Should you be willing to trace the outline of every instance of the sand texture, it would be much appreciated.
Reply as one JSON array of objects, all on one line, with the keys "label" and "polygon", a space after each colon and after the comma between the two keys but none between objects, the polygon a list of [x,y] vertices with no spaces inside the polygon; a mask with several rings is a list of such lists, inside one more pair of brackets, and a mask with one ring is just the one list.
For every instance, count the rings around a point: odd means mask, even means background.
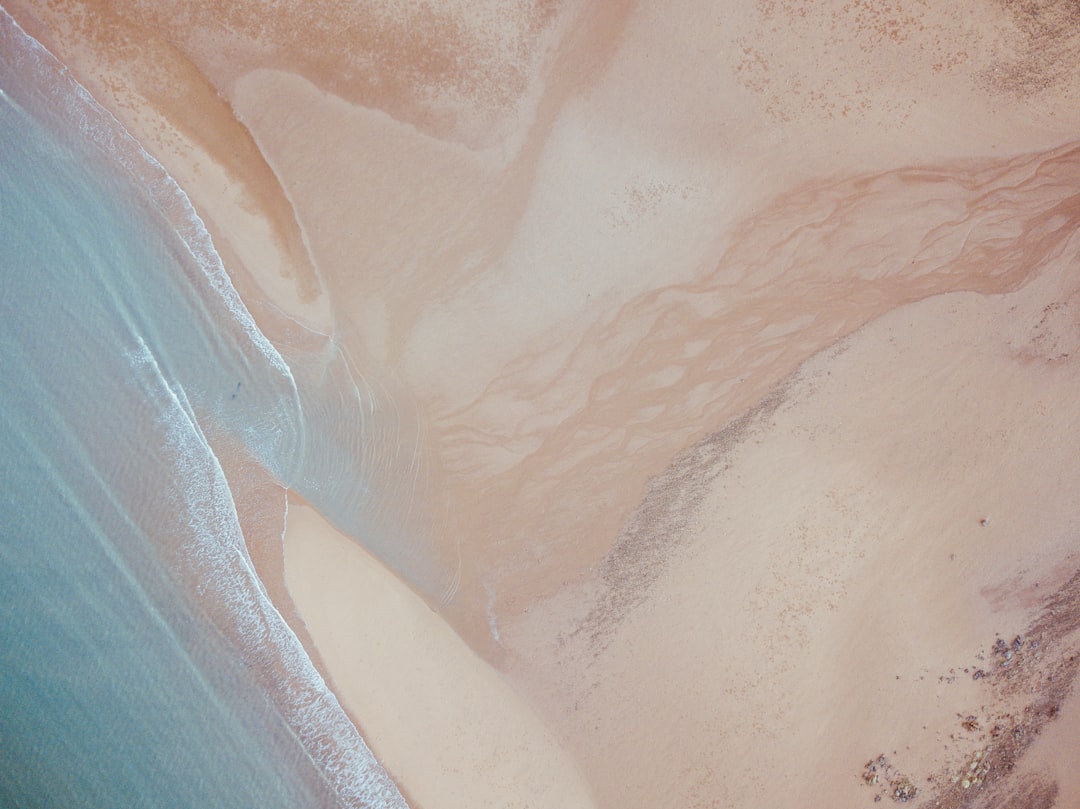
[{"label": "sand texture", "polygon": [[855,806],[903,800],[926,806],[1071,807],[1080,800],[1075,766],[1080,710],[1072,685],[1080,648],[1080,526],[1078,491],[1080,351],[1080,11],[1072,0],[857,3],[749,0],[725,4],[453,0],[445,3],[245,4],[242,13],[195,0],[21,0],[8,6],[163,162],[204,215],[238,288],[267,335],[281,346],[330,346],[379,397],[371,424],[382,520],[402,527],[439,569],[435,581],[402,564],[388,570],[374,537],[345,537],[297,499],[290,508],[283,557],[251,509],[252,558],[364,736],[417,809],[493,806],[698,807]]}]

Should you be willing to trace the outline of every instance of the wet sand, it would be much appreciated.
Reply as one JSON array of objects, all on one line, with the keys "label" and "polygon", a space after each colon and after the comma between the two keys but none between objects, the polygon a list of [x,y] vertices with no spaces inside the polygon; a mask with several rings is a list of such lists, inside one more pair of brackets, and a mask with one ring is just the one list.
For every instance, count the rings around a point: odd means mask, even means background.
[{"label": "wet sand", "polygon": [[[451,3],[421,19],[388,4],[342,19],[317,14],[236,20],[123,4],[12,4],[11,9],[162,161],[204,213],[238,288],[269,337],[280,342],[329,340],[408,417],[398,438],[422,464],[402,466],[392,446],[382,473],[410,502],[393,503],[453,583],[409,605],[430,636],[395,632],[384,661],[453,671],[486,728],[456,744],[457,764],[441,769],[446,732],[421,740],[425,703],[455,690],[435,673],[369,688],[369,641],[357,630],[346,569],[383,581],[385,608],[409,598],[371,558],[306,517],[293,523],[275,596],[287,615],[295,604],[337,694],[418,807],[506,804],[494,787],[526,764],[540,781],[582,785],[594,806],[855,805],[906,783],[946,805],[1072,805],[1078,790],[1064,759],[1080,715],[1066,688],[1078,637],[1047,624],[1044,609],[1077,610],[1068,582],[1080,566],[1074,498],[1080,299],[1075,278],[1080,170],[1080,27],[1070,3],[847,6],[761,0],[709,15],[693,2],[649,6]],[[507,794],[528,805],[566,805],[568,797],[513,785]],[[977,752],[994,766],[961,787]],[[528,715],[529,743],[506,742]],[[998,637],[1011,646],[1020,666],[993,651]],[[353,45],[335,58],[334,29]]]}]

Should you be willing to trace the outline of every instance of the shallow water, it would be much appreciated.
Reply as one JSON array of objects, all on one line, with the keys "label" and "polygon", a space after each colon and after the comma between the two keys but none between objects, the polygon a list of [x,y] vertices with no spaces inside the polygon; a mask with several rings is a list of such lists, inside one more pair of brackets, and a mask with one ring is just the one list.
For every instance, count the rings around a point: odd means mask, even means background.
[{"label": "shallow water", "polygon": [[[311,428],[305,410],[326,411],[324,390],[299,390],[290,366],[260,333],[229,282],[202,226],[179,189],[58,66],[0,10],[0,579],[0,806],[404,806],[400,796],[312,667],[251,571],[230,488],[207,434],[226,435],[285,482],[321,478],[320,464],[335,463],[333,431]],[[363,480],[355,470],[339,476],[329,493],[309,484],[311,498],[336,502],[343,510],[365,496]],[[357,423],[361,405],[355,400],[336,403],[338,422]]]}]

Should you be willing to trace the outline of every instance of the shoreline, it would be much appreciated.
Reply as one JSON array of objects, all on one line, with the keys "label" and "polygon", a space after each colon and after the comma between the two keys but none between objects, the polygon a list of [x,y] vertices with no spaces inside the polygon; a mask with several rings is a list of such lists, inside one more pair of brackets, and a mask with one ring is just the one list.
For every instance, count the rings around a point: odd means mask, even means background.
[{"label": "shoreline", "polygon": [[[176,496],[199,504],[201,520],[223,532],[213,537],[195,535],[192,545],[178,538],[153,537],[162,544],[152,549],[165,565],[173,565],[177,591],[198,614],[216,643],[224,640],[234,656],[226,665],[244,666],[261,699],[269,701],[289,745],[298,743],[317,773],[300,775],[318,782],[310,797],[332,792],[335,806],[404,805],[395,785],[376,760],[316,670],[317,653],[310,659],[280,611],[288,611],[289,601],[271,603],[264,582],[255,574],[246,541],[260,538],[274,514],[252,513],[243,528],[229,516],[267,499],[257,491],[262,483],[284,490],[224,432],[218,433],[211,416],[206,426],[185,410],[177,441],[196,444],[185,470],[194,475],[204,474],[211,479],[206,489],[181,489]],[[187,253],[175,265],[200,277],[194,285],[212,297],[227,313],[226,327],[245,333],[240,349],[260,356],[272,370],[290,374],[284,362],[251,319],[223,267],[209,235],[188,196],[162,164],[88,92],[50,50],[20,28],[17,20],[0,9],[4,40],[21,56],[20,66],[31,73],[17,96],[34,108],[29,116],[43,126],[78,129],[85,152],[103,173],[114,173],[113,181],[125,189],[137,189],[138,199],[122,199],[123,204],[149,206],[147,221],[167,229]],[[234,475],[247,465],[239,480],[227,478],[223,465]],[[156,368],[156,359],[143,344],[149,362]],[[176,393],[168,388],[172,401],[181,406]],[[251,637],[261,638],[265,644],[252,645]],[[161,614],[155,620],[169,622]]]},{"label": "shoreline", "polygon": [[594,805],[582,774],[532,709],[496,671],[478,657],[433,610],[358,544],[338,532],[311,507],[292,502],[284,541],[285,579],[289,591],[326,662],[338,696],[413,807],[462,806],[495,808],[518,804],[538,807],[591,809]]},{"label": "shoreline", "polygon": [[[475,806],[499,801],[469,780],[473,768],[533,766],[582,805],[616,806],[643,794],[659,806],[676,790],[686,804],[780,799],[787,780],[768,781],[763,766],[805,784],[826,771],[837,781],[804,799],[867,797],[858,762],[789,763],[817,740],[795,697],[827,713],[831,704],[799,678],[846,684],[918,740],[902,771],[928,777],[931,745],[903,716],[931,703],[951,706],[925,723],[946,736],[973,686],[932,693],[916,677],[946,677],[991,640],[987,615],[1008,614],[1008,636],[1027,633],[1033,604],[995,613],[990,596],[970,591],[963,614],[941,587],[912,586],[944,612],[951,642],[933,647],[930,675],[892,655],[855,654],[852,673],[831,667],[860,634],[856,590],[868,611],[896,608],[875,620],[916,648],[912,629],[937,615],[907,610],[905,593],[814,537],[845,530],[863,538],[842,545],[904,569],[905,555],[878,547],[851,516],[859,512],[880,531],[909,532],[904,546],[935,552],[891,499],[866,496],[858,475],[933,499],[916,485],[923,471],[969,493],[942,453],[910,468],[880,462],[903,443],[877,443],[878,456],[855,452],[850,423],[864,423],[861,442],[897,432],[910,413],[950,415],[957,427],[940,441],[988,465],[1032,451],[1014,440],[993,457],[924,381],[950,382],[909,346],[947,331],[956,310],[968,313],[970,363],[994,369],[960,390],[974,413],[980,397],[1017,398],[1005,380],[1056,396],[1075,363],[1076,294],[1067,275],[1054,280],[1080,212],[1068,188],[1076,176],[1076,121],[1046,117],[1055,96],[1030,94],[1002,117],[992,107],[1010,95],[965,91],[977,68],[926,69],[943,87],[909,105],[898,86],[778,90],[804,51],[787,61],[748,8],[732,23],[748,52],[716,86],[715,108],[678,87],[680,74],[713,66],[702,43],[657,69],[648,54],[679,41],[675,27],[619,9],[618,34],[607,41],[599,21],[535,70],[535,123],[493,126],[491,152],[335,96],[281,66],[242,73],[215,87],[175,43],[155,42],[191,81],[193,108],[213,110],[214,135],[203,142],[125,81],[140,63],[106,60],[72,30],[52,30],[84,76],[193,197],[237,288],[273,342],[332,341],[416,415],[417,460],[386,462],[388,480],[420,480],[414,529],[450,559],[461,553],[461,587],[449,602],[423,605],[390,573],[350,552],[301,504],[294,507],[303,557],[268,554],[268,590],[305,641],[358,726],[378,726],[369,741],[424,809],[434,809],[441,789],[474,789]],[[445,649],[400,641],[388,660],[424,666],[452,660],[486,718],[487,741],[461,742],[458,782],[438,780],[442,739],[410,755],[404,728],[423,734],[422,716],[381,714],[357,671],[364,647],[341,634],[351,623],[344,582],[334,586],[343,603],[321,606],[313,583],[346,570],[368,578]],[[922,529],[951,535],[961,557],[1006,526],[1021,536],[1020,511],[1046,529],[1045,545],[1067,561],[1069,517],[1031,514],[1042,494],[992,479],[998,506],[971,511],[963,532],[947,526],[945,499]],[[760,552],[730,551],[758,590],[725,596],[689,560],[727,570],[715,549],[732,523],[774,544]],[[845,714],[823,723],[853,759],[893,749],[858,716]],[[670,737],[667,766],[658,775],[624,703],[626,695]],[[450,698],[453,688],[430,673],[409,687],[382,673],[387,699]],[[849,386],[826,417],[806,403],[837,381],[807,382],[806,368],[845,369]],[[1017,415],[1007,428],[1015,436],[1057,422],[1066,445],[1072,423],[1043,400],[1031,402],[1039,420]],[[743,420],[748,426],[715,463],[678,474],[678,466]],[[790,474],[801,516],[751,490],[736,498],[739,473],[769,491]],[[840,493],[820,492],[798,430],[814,435]],[[747,654],[713,658],[685,623],[704,622]],[[1030,585],[986,561],[972,568],[982,586],[1007,594]],[[486,758],[520,722],[529,722],[531,747],[492,765]],[[793,373],[797,390],[755,418],[746,416]],[[671,647],[686,667],[635,664]],[[945,138],[954,104],[968,118],[963,138]],[[817,637],[805,658],[793,657],[782,638]],[[861,399],[878,422],[835,415]],[[816,566],[793,567],[785,552],[835,572],[819,581]],[[1052,800],[1074,796],[1060,771]],[[902,669],[902,687],[887,683],[886,663]],[[893,379],[874,377],[885,360],[897,362]],[[859,368],[840,354],[857,349],[869,357]],[[681,680],[680,701],[669,701],[669,680]],[[370,159],[334,148],[347,142]],[[863,64],[853,48],[842,64]],[[460,732],[464,718],[440,718]],[[702,116],[720,133],[706,138]],[[712,693],[701,682],[729,682]],[[726,721],[745,734],[717,731]]]}]

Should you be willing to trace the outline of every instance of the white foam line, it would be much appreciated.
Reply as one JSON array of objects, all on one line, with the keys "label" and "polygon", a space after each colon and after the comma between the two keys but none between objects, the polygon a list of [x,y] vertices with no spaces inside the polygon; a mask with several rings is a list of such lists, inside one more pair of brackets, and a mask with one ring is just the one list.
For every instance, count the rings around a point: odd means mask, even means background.
[{"label": "white foam line", "polygon": [[[162,398],[159,420],[185,487],[181,490],[177,507],[186,515],[194,539],[189,551],[190,562],[200,575],[200,596],[214,595],[227,605],[234,631],[247,642],[241,651],[255,665],[282,665],[290,680],[299,684],[302,690],[286,694],[279,706],[288,725],[348,807],[408,809],[406,802],[342,709],[305,652],[302,645],[269,598],[247,556],[235,504],[222,468],[194,415],[184,389],[169,383],[146,344],[139,337],[140,353],[132,357],[134,369],[147,368],[153,388]],[[267,643],[272,659],[267,661]]]},{"label": "white foam line", "polygon": [[[227,606],[239,637],[258,640],[240,651],[249,657],[271,654],[271,665],[281,665],[303,690],[286,696],[280,707],[289,726],[347,807],[408,809],[407,804],[322,679],[296,637],[267,596],[245,554],[243,538],[229,485],[181,387],[171,385],[145,342],[139,337],[139,351],[131,357],[133,370],[144,369],[150,376],[147,392],[162,395],[160,415],[167,446],[173,450],[177,467],[187,484],[180,494],[181,504],[196,539],[190,548],[192,565],[209,567],[201,578],[203,593],[213,588]],[[151,203],[174,228],[209,283],[250,340],[252,345],[290,384],[300,425],[302,409],[295,379],[287,363],[258,328],[227,274],[209,234],[186,194],[164,168],[70,74],[67,68],[29,34],[0,6],[0,46],[17,71],[35,81],[37,89],[66,114],[67,121],[124,169],[137,185],[146,189]],[[236,586],[227,588],[230,573]],[[178,206],[181,217],[173,215],[173,206]],[[149,179],[139,169],[149,170]]]},{"label": "white foam line", "polygon": [[[0,6],[0,34],[4,39],[15,38],[25,47],[13,55],[17,66],[34,76],[43,90],[65,113],[71,124],[78,126],[80,132],[109,157],[121,165],[138,187],[144,188],[152,205],[175,229],[189,254],[203,271],[207,280],[255,347],[275,369],[289,380],[297,408],[300,403],[293,374],[284,359],[260,330],[233,285],[213,244],[212,238],[187,195],[157,159],[143,148],[118,119],[96,101],[86,88],[71,76],[69,70],[25,30]],[[56,78],[62,78],[67,93],[56,87]],[[172,213],[173,205],[178,206],[181,217]],[[138,168],[149,169],[149,178]]]}]

